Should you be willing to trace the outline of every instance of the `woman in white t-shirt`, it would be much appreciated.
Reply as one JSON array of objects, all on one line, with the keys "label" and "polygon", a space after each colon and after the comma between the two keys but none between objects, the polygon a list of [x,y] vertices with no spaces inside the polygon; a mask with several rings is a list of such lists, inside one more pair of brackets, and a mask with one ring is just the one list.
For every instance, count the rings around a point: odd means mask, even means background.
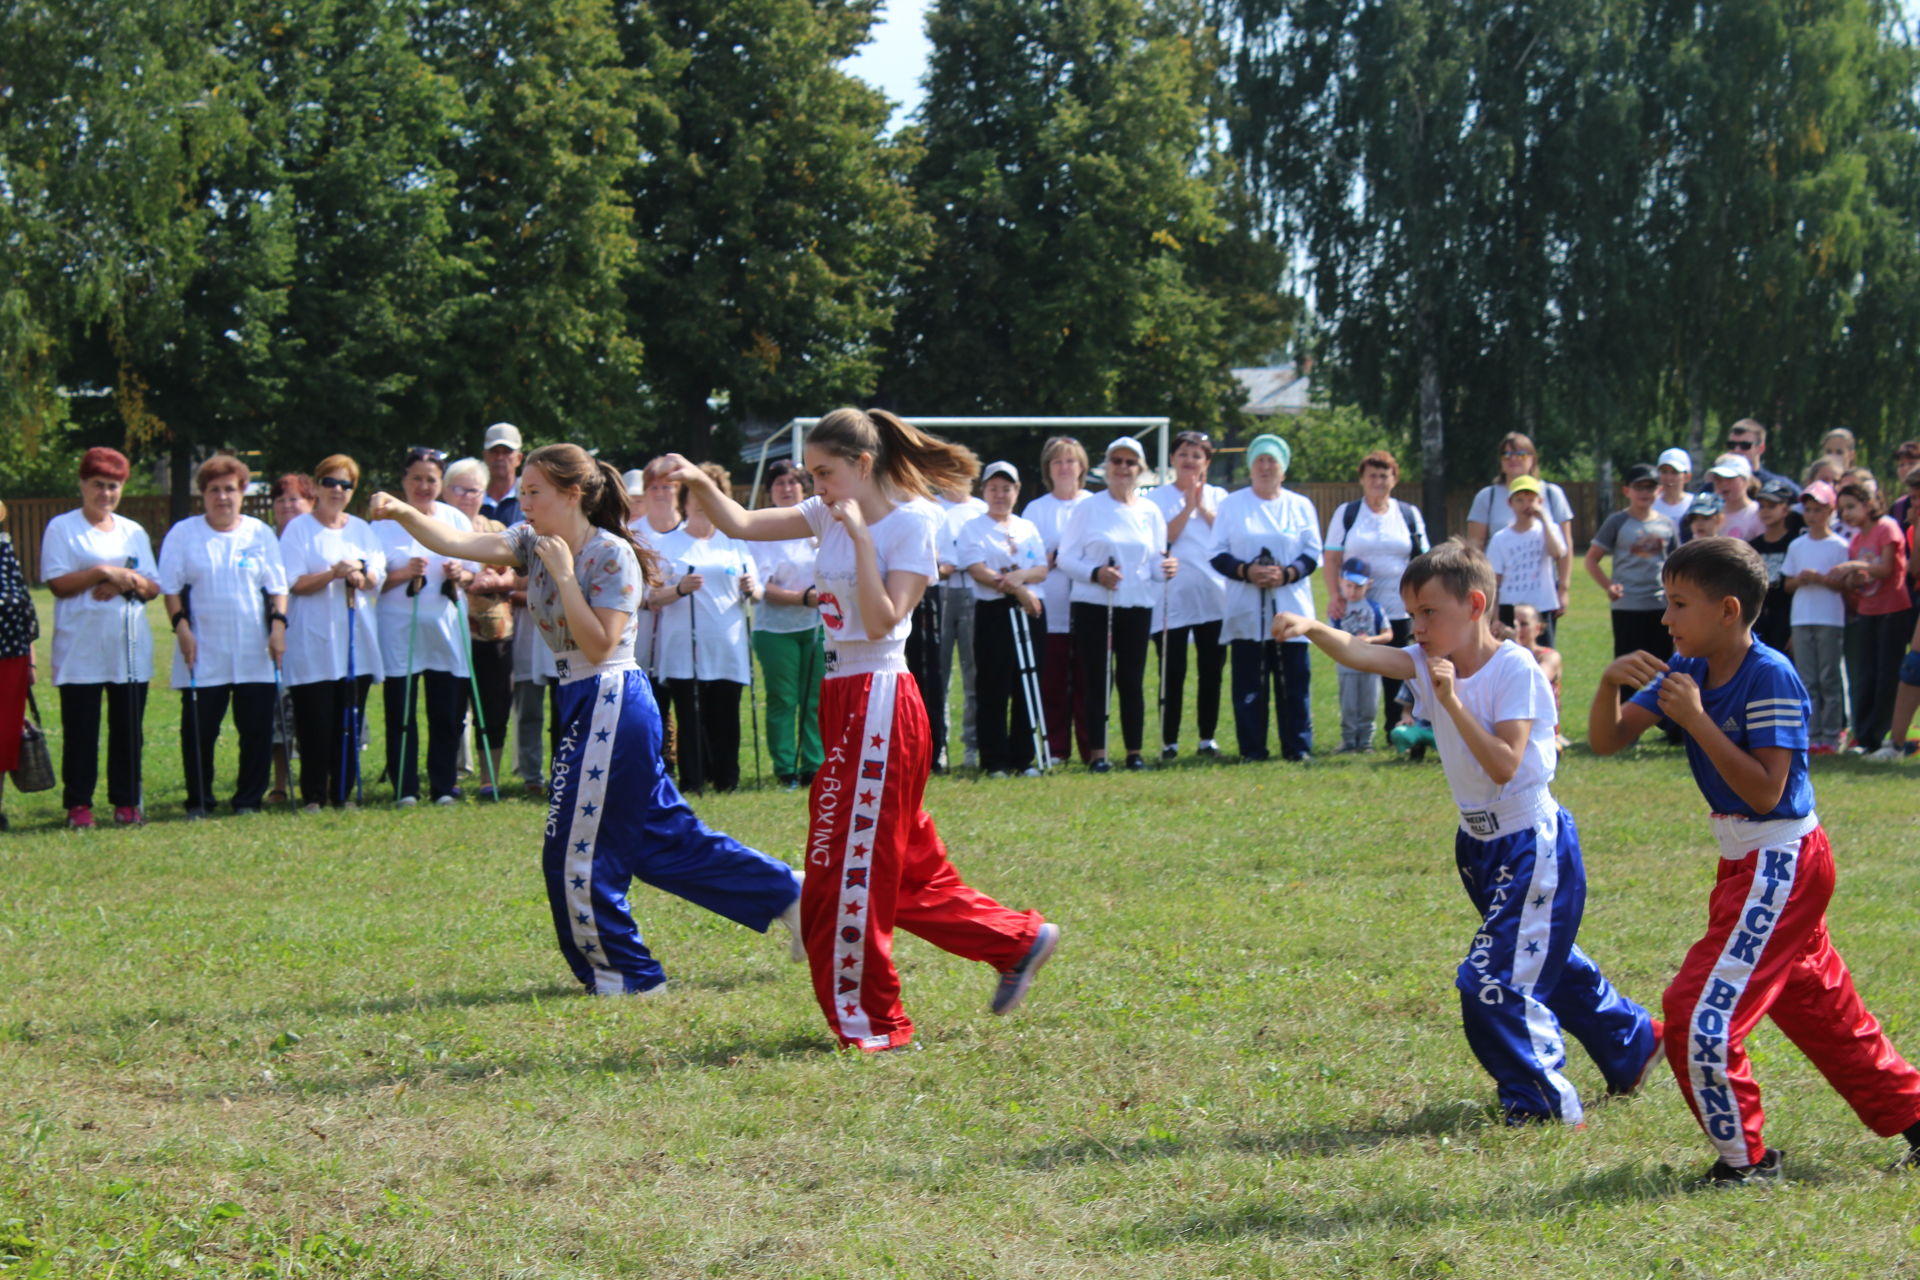
[{"label": "woman in white t-shirt", "polygon": [[1282,488],[1290,460],[1290,447],[1282,438],[1267,433],[1250,440],[1247,451],[1250,485],[1229,495],[1216,518],[1212,564],[1227,580],[1227,604],[1222,636],[1230,645],[1232,694],[1238,750],[1243,760],[1269,760],[1267,717],[1271,699],[1283,759],[1305,760],[1313,750],[1309,650],[1304,638],[1277,644],[1270,635],[1273,617],[1281,611],[1314,617],[1310,578],[1319,565],[1323,551],[1317,512],[1309,498]]},{"label": "woman in white t-shirt", "polygon": [[[402,807],[417,804],[419,791],[418,762],[421,731],[416,683],[425,685],[428,786],[436,804],[456,803],[456,759],[467,711],[468,668],[465,635],[456,595],[472,578],[471,568],[459,560],[432,552],[396,520],[375,524],[376,537],[387,561],[377,612],[380,640],[387,747],[387,778],[394,787],[395,802]],[[402,486],[406,502],[420,514],[443,522],[463,534],[472,532],[466,517],[454,507],[439,500],[445,461],[441,451],[417,446],[403,458]]]},{"label": "woman in white t-shirt", "polygon": [[[1423,515],[1418,507],[1392,497],[1399,478],[1397,459],[1389,450],[1374,450],[1362,459],[1357,475],[1364,495],[1335,509],[1324,536],[1325,581],[1336,585],[1341,581],[1344,562],[1349,558],[1364,560],[1369,572],[1368,599],[1380,607],[1392,630],[1391,647],[1405,648],[1411,637],[1411,623],[1400,589],[1401,577],[1410,560],[1430,547]],[[1388,733],[1398,718],[1397,701],[1402,681],[1384,678],[1382,696]],[[1345,613],[1345,599],[1338,589],[1329,592],[1329,621],[1338,622]]]},{"label": "woman in white t-shirt", "polygon": [[[758,595],[747,548],[716,529],[703,510],[683,505],[684,524],[657,541],[665,582],[650,604],[658,613],[657,671],[681,729],[677,779],[686,794],[699,794],[709,786],[726,793],[739,787],[741,734],[740,698],[751,677],[750,635],[746,615],[747,602]],[[724,490],[731,484],[726,470],[710,462],[701,468]]]},{"label": "woman in white t-shirt", "polygon": [[1066,572],[1057,566],[1057,554],[1066,523],[1075,508],[1092,496],[1083,486],[1090,466],[1084,446],[1070,436],[1055,436],[1046,441],[1041,457],[1041,471],[1048,490],[1028,504],[1023,515],[1040,533],[1051,570],[1042,585],[1041,595],[1045,613],[1045,631],[1040,656],[1042,693],[1049,755],[1054,763],[1067,760],[1076,731],[1082,763],[1090,763],[1092,756],[1081,707],[1084,692],[1075,684],[1070,637],[1069,581]]},{"label": "woman in white t-shirt", "polygon": [[1044,631],[1044,607],[1035,589],[1049,572],[1042,538],[1031,522],[1011,513],[1019,491],[1018,471],[1010,462],[998,461],[987,466],[981,487],[987,510],[962,525],[956,539],[956,565],[966,577],[974,597],[973,656],[977,676],[979,765],[991,777],[1038,776],[1032,715],[1022,694],[1016,627],[1023,628],[1029,653],[1032,639]]},{"label": "woman in white t-shirt", "polygon": [[156,562],[146,530],[115,511],[130,470],[129,461],[115,449],[94,446],[83,455],[79,469],[81,508],[54,516],[43,531],[39,569],[55,600],[51,661],[61,708],[61,775],[68,826],[81,829],[93,828],[92,800],[98,779],[101,703],[106,701],[108,729],[107,789],[117,824],[142,823],[142,726],[152,671],[152,636],[145,617],[145,604],[161,593]]},{"label": "woman in white t-shirt", "polygon": [[277,539],[268,524],[242,513],[242,499],[251,472],[236,456],[220,454],[202,463],[195,478],[206,514],[176,523],[164,538],[159,557],[159,576],[177,644],[171,686],[181,693],[181,738],[188,818],[204,818],[214,809],[214,749],[230,704],[239,742],[237,778],[230,805],[236,814],[259,812],[270,779],[277,667],[286,651],[288,582]]},{"label": "woman in white t-shirt", "polygon": [[1179,561],[1168,554],[1167,523],[1159,508],[1136,491],[1145,466],[1144,448],[1135,438],[1122,436],[1110,443],[1105,454],[1107,488],[1076,508],[1068,522],[1055,562],[1069,577],[1070,618],[1076,681],[1088,692],[1081,709],[1092,748],[1091,769],[1108,772],[1108,688],[1117,689],[1126,769],[1136,771],[1148,768],[1141,753],[1144,730],[1144,681],[1153,614],[1164,580],[1176,576]]},{"label": "woman in white t-shirt", "polygon": [[915,682],[906,673],[904,646],[915,604],[936,574],[937,509],[905,500],[928,495],[925,487],[966,485],[978,464],[969,452],[927,435],[885,412],[841,409],[819,420],[807,437],[804,456],[818,493],[795,508],[746,511],[687,460],[672,454],[651,465],[649,473],[678,477],[722,532],[751,541],[819,537],[814,586],[828,638],[828,674],[820,691],[826,760],[813,785],[800,918],[817,997],[839,1043],[868,1052],[893,1050],[912,1042],[913,1026],[900,1002],[900,986],[892,955],[895,926],[1000,971],[991,1011],[1008,1014],[1020,1004],[1060,934],[1034,912],[1013,912],[967,886],[952,865],[921,801],[934,752]]},{"label": "woman in white t-shirt", "polygon": [[[769,749],[776,778],[788,789],[809,786],[824,760],[815,706],[815,690],[824,670],[824,649],[813,587],[817,539],[808,537],[747,544],[762,591],[761,604],[754,610],[752,646],[759,661],[764,692]],[[806,474],[792,461],[780,460],[768,465],[767,478],[769,505],[779,510],[797,507],[807,495]]]},{"label": "woman in white t-shirt", "polygon": [[[1468,541],[1479,550],[1486,551],[1492,534],[1513,521],[1507,482],[1514,476],[1528,475],[1540,480],[1538,455],[1531,437],[1519,432],[1510,432],[1499,441],[1500,473],[1491,484],[1476,492],[1469,509]],[[1559,618],[1565,616],[1571,579],[1572,507],[1560,485],[1541,480],[1546,517],[1558,527],[1563,554],[1554,569]]]},{"label": "woman in white t-shirt", "polygon": [[345,510],[361,477],[355,459],[338,453],[322,459],[317,466],[314,511],[290,520],[280,539],[281,556],[289,579],[288,649],[282,668],[291,692],[296,737],[300,745],[299,794],[304,809],[316,812],[322,805],[343,806],[360,782],[360,735],[369,688],[382,672],[376,611],[387,559],[370,524]]},{"label": "woman in white t-shirt", "polygon": [[1174,482],[1154,489],[1146,496],[1159,508],[1166,522],[1171,553],[1186,569],[1165,586],[1165,608],[1157,600],[1153,643],[1161,653],[1161,757],[1166,760],[1178,755],[1189,639],[1194,647],[1197,671],[1195,716],[1200,756],[1218,756],[1216,737],[1226,650],[1220,636],[1225,604],[1225,581],[1209,563],[1217,509],[1228,495],[1224,488],[1205,482],[1214,450],[1209,436],[1194,430],[1176,434],[1172,459]]}]

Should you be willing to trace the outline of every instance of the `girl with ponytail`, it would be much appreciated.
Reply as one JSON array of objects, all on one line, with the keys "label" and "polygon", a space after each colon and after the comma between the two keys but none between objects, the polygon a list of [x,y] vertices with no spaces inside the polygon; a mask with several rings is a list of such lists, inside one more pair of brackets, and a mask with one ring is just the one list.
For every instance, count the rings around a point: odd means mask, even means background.
[{"label": "girl with ponytail", "polygon": [[617,471],[570,444],[545,446],[527,457],[518,488],[524,522],[501,533],[464,533],[382,493],[372,497],[369,518],[397,520],[420,542],[438,554],[515,569],[528,575],[528,608],[539,634],[556,656],[558,741],[552,765],[543,865],[558,945],[590,995],[653,995],[664,988],[664,971],[645,945],[629,910],[627,890],[636,877],[761,932],[778,919],[789,928],[791,958],[802,959],[798,916],[799,876],[787,865],[709,828],[695,817],[664,768],[660,713],[649,681],[634,660],[636,621],[649,586],[660,583],[657,556],[636,544],[625,527],[624,486]]},{"label": "girl with ponytail", "polygon": [[966,487],[978,468],[971,452],[930,436],[888,413],[841,409],[820,420],[807,437],[804,453],[816,494],[795,506],[746,511],[687,459],[671,454],[648,466],[649,478],[677,479],[719,530],[736,540],[767,541],[819,537],[812,583],[799,602],[819,611],[826,630],[826,673],[818,705],[826,762],[813,781],[800,925],[819,1003],[840,1044],[872,1053],[901,1048],[914,1036],[891,955],[896,926],[957,955],[989,964],[999,973],[990,1009],[1001,1015],[1018,1008],[1061,933],[1036,913],[1011,911],[963,883],[921,803],[934,752],[920,695],[903,657],[914,609],[935,574],[940,511],[925,500],[935,488]]}]

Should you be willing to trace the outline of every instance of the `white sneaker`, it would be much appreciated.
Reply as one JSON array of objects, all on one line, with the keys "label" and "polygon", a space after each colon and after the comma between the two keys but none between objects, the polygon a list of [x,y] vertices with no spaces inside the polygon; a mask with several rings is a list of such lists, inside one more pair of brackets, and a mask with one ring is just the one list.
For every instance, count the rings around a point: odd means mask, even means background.
[{"label": "white sneaker", "polygon": [[797,897],[778,917],[779,922],[785,926],[789,933],[789,960],[794,963],[804,963],[808,958],[801,926],[799,897]]},{"label": "white sneaker", "polygon": [[986,776],[992,780],[1005,779],[1010,776],[1006,770],[993,770]]},{"label": "white sneaker", "polygon": [[1022,772],[1021,777],[1036,778],[1042,776],[1040,768],[1030,766]]},{"label": "white sneaker", "polygon": [[434,805],[446,806],[450,806],[456,803],[455,797],[451,795],[444,795],[437,797],[434,801]]},{"label": "white sneaker", "polygon": [[963,752],[963,767],[970,768],[978,768],[978,757],[976,748],[965,748]]},{"label": "white sneaker", "polygon": [[1876,762],[1896,762],[1901,759],[1901,753],[1893,744],[1889,743],[1865,755],[1865,759]]},{"label": "white sneaker", "polygon": [[418,803],[418,798],[414,796],[403,796],[395,801],[396,807],[415,807]]}]

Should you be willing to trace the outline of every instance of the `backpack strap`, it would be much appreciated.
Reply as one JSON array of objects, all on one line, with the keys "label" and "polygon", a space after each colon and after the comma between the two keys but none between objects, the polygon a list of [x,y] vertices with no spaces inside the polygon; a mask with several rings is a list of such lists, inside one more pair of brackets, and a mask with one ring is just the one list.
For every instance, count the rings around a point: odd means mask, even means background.
[{"label": "backpack strap", "polygon": [[1425,534],[1424,524],[1419,515],[1417,508],[1405,501],[1396,499],[1403,519],[1407,525],[1412,542],[1414,555],[1424,554],[1429,548]]}]

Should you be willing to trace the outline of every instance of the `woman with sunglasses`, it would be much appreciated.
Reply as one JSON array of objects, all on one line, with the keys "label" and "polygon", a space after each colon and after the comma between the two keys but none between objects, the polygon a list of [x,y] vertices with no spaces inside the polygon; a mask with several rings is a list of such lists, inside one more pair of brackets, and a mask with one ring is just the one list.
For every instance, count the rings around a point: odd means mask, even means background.
[{"label": "woman with sunglasses", "polygon": [[1071,585],[1065,572],[1056,565],[1061,536],[1073,511],[1092,495],[1083,486],[1090,467],[1086,449],[1071,436],[1051,437],[1042,448],[1041,473],[1048,490],[1028,504],[1023,514],[1041,536],[1051,570],[1041,586],[1046,632],[1040,659],[1043,706],[1049,755],[1054,762],[1066,762],[1077,726],[1082,761],[1090,763],[1092,756],[1079,705],[1085,693],[1075,684],[1069,630]]},{"label": "woman with sunglasses", "polygon": [[1112,686],[1118,690],[1126,769],[1137,771],[1148,768],[1141,754],[1144,729],[1144,682],[1153,616],[1164,579],[1176,577],[1179,561],[1167,554],[1167,523],[1159,507],[1136,492],[1145,467],[1145,451],[1137,439],[1123,436],[1111,442],[1105,453],[1107,488],[1076,508],[1065,529],[1056,561],[1070,581],[1070,626],[1077,682],[1088,694],[1081,707],[1086,733],[1092,744],[1092,770],[1108,772],[1108,661],[1113,663]]},{"label": "woman with sunglasses", "polygon": [[1228,495],[1224,488],[1205,483],[1214,450],[1208,435],[1197,431],[1183,431],[1174,437],[1173,482],[1150,491],[1149,498],[1163,513],[1173,556],[1188,567],[1164,590],[1164,603],[1156,601],[1154,635],[1155,650],[1165,647],[1163,663],[1161,757],[1168,760],[1178,755],[1189,639],[1194,649],[1198,674],[1195,712],[1199,755],[1218,756],[1215,740],[1226,651],[1220,637],[1225,601],[1225,580],[1208,564],[1218,508]]},{"label": "woman with sunglasses", "polygon": [[[425,685],[428,784],[434,804],[456,803],[456,760],[467,709],[468,663],[457,596],[474,574],[462,560],[432,551],[398,521],[376,522],[376,536],[386,557],[387,571],[381,583],[378,615],[387,742],[387,775],[397,804],[407,808],[419,802],[418,756],[421,733],[415,684]],[[472,533],[468,520],[458,509],[439,500],[444,472],[444,453],[418,446],[405,455],[401,480],[406,503],[418,514],[442,522],[464,535]]]},{"label": "woman with sunglasses", "polygon": [[298,788],[301,805],[307,812],[346,805],[357,774],[359,743],[355,726],[363,721],[368,689],[382,672],[376,611],[387,557],[369,523],[346,510],[361,474],[355,459],[338,453],[322,459],[316,467],[316,494],[312,512],[292,518],[280,536],[280,549],[290,584],[288,646],[282,672],[290,691],[299,762]]},{"label": "woman with sunglasses", "polygon": [[[1539,479],[1538,453],[1531,438],[1520,432],[1509,432],[1499,443],[1500,470],[1492,482],[1475,493],[1468,514],[1468,541],[1479,550],[1486,551],[1491,535],[1511,523],[1512,513],[1508,499],[1508,480],[1523,474]],[[1542,480],[1546,518],[1559,527],[1563,551],[1554,569],[1559,608],[1543,618],[1546,625],[1545,642],[1551,647],[1555,622],[1566,614],[1571,577],[1573,536],[1572,531],[1573,510],[1563,490],[1556,484]]]}]

